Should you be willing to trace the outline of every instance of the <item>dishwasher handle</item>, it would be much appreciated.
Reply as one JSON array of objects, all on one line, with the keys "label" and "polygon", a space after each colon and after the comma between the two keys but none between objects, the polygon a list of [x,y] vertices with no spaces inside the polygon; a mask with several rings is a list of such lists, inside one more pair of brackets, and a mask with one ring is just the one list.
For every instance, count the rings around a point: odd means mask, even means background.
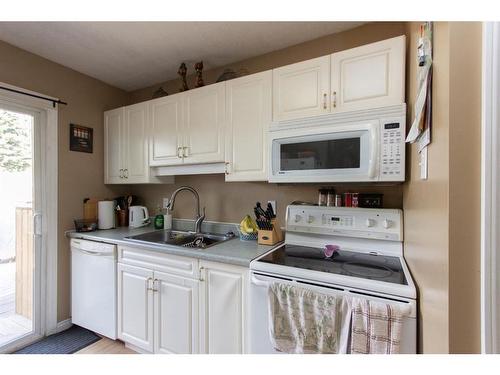
[{"label": "dishwasher handle", "polygon": [[97,252],[86,250],[77,247],[73,247],[70,249],[86,254],[86,255],[99,256],[114,256],[114,251],[108,252]]}]

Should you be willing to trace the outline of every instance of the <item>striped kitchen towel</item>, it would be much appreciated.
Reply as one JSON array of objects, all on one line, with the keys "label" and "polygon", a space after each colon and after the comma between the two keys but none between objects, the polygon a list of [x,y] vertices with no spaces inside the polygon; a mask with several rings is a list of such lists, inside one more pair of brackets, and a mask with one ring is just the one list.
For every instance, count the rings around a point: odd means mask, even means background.
[{"label": "striped kitchen towel", "polygon": [[354,298],[351,300],[352,306],[351,339],[350,352],[353,354],[394,354],[399,353],[402,327],[404,318],[410,313],[410,307],[400,304],[392,304],[384,303],[362,299]]}]

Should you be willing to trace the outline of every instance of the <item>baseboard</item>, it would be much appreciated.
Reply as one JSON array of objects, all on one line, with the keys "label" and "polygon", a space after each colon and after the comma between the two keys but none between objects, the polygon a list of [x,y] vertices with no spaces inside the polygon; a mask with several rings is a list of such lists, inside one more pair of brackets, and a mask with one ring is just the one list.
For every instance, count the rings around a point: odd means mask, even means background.
[{"label": "baseboard", "polygon": [[134,351],[140,354],[152,354],[152,353],[136,346],[125,342],[125,347]]},{"label": "baseboard", "polygon": [[58,322],[55,328],[51,330],[46,333],[47,336],[55,334],[63,331],[68,329],[73,325],[71,319],[67,319],[60,322]]}]

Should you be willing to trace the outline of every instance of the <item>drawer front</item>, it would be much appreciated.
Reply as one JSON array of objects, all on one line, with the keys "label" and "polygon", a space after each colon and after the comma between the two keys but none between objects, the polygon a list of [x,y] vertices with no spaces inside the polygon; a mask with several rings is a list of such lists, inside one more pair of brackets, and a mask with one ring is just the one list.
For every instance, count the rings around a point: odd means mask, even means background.
[{"label": "drawer front", "polygon": [[191,258],[162,253],[143,249],[124,246],[118,246],[118,262],[137,266],[181,276],[198,279],[199,277],[199,270],[198,259]]}]

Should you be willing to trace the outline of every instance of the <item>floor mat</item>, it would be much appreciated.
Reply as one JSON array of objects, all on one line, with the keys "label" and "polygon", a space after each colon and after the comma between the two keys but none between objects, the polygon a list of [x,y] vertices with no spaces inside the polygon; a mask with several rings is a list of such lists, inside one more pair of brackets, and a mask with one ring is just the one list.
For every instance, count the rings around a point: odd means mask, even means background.
[{"label": "floor mat", "polygon": [[98,341],[102,338],[93,332],[79,326],[73,325],[72,327],[64,331],[47,337],[18,351],[14,352],[14,354],[71,354],[76,352],[87,346],[88,346]]}]

